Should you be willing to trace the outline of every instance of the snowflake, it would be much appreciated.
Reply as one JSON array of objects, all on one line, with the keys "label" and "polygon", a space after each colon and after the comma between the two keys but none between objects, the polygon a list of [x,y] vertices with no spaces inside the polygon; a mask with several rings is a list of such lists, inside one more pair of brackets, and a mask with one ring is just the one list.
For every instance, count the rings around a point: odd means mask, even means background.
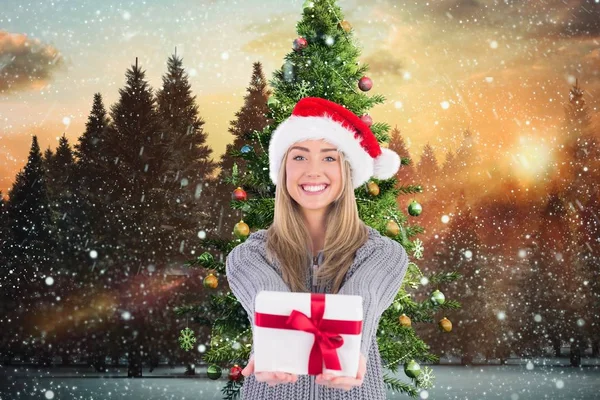
[{"label": "snowflake", "polygon": [[424,249],[422,241],[420,239],[416,239],[414,243],[415,247],[414,248],[413,256],[418,259],[420,259],[423,257],[423,253]]},{"label": "snowflake", "polygon": [[298,93],[300,94],[300,98],[303,98],[309,96],[310,84],[304,80],[301,81],[303,82],[299,85],[298,86]]},{"label": "snowflake", "polygon": [[186,327],[184,330],[181,330],[179,339],[180,347],[186,351],[188,351],[192,349],[194,344],[196,341],[196,339],[192,330]]},{"label": "snowflake", "polygon": [[426,389],[431,387],[433,383],[434,379],[433,371],[430,367],[424,366],[421,371],[421,372],[417,378],[417,383],[419,387]]}]

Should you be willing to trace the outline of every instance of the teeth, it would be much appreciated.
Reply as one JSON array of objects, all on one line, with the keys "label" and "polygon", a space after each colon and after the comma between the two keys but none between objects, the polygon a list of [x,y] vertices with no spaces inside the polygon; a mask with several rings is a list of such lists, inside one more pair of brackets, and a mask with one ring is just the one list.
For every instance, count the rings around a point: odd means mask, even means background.
[{"label": "teeth", "polygon": [[326,185],[321,185],[323,186],[302,186],[305,191],[314,192],[316,192],[324,190],[326,187]]}]

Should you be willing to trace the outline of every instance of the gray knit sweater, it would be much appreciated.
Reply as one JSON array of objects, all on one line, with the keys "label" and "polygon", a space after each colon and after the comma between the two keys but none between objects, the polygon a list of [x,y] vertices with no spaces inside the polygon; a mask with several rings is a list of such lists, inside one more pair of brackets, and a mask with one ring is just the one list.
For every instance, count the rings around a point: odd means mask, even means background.
[{"label": "gray knit sweater", "polygon": [[[408,259],[405,249],[397,242],[380,234],[377,230],[367,226],[369,233],[368,241],[356,251],[355,258],[345,277],[339,294],[358,295],[363,296],[363,324],[361,352],[367,358],[367,366],[363,384],[348,391],[331,388],[315,383],[315,376],[299,375],[296,383],[286,383],[270,386],[264,382],[258,382],[253,374],[245,378],[242,389],[242,400],[349,400],[361,399],[378,400],[386,398],[386,389],[383,381],[382,364],[376,338],[377,329],[381,315],[392,303],[400,287],[407,269]],[[246,240],[231,251],[226,260],[226,274],[232,292],[247,312],[251,325],[254,326],[254,301],[256,294],[262,290],[288,292],[289,288],[282,278],[279,265],[268,263],[265,249],[267,230],[260,230],[251,234]],[[309,268],[307,279],[307,287],[313,287],[313,292],[332,293],[330,282],[326,287],[312,286],[313,268]],[[319,266],[323,260],[322,250],[318,257]]]}]

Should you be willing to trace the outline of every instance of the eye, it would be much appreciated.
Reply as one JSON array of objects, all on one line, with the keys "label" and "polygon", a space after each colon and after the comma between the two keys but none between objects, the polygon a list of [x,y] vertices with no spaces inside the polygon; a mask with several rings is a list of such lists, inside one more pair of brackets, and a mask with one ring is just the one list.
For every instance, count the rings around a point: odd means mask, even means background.
[{"label": "eye", "polygon": [[[336,159],[330,156],[325,157],[328,158],[330,158],[333,162],[337,160]],[[295,160],[299,157],[305,158],[303,156],[299,155],[296,156],[292,159]]]}]

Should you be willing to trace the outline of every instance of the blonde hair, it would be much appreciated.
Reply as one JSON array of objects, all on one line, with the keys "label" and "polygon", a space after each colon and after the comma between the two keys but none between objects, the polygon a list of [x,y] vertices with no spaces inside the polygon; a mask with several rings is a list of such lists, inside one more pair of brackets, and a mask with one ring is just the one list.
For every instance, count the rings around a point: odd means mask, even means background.
[{"label": "blonde hair", "polygon": [[[290,149],[288,148],[281,163],[276,190],[273,222],[267,231],[266,249],[267,255],[271,262],[277,259],[281,267],[283,278],[292,292],[310,292],[306,285],[308,270],[312,264],[312,240],[302,215],[300,206],[289,194],[286,184],[286,162]],[[356,250],[368,240],[368,230],[366,225],[359,217],[352,181],[351,168],[343,153],[338,150],[342,171],[342,188],[340,194],[327,208],[325,222],[324,260],[317,273],[319,285],[326,285],[332,281],[332,293],[338,293],[343,279],[354,259]]]}]

